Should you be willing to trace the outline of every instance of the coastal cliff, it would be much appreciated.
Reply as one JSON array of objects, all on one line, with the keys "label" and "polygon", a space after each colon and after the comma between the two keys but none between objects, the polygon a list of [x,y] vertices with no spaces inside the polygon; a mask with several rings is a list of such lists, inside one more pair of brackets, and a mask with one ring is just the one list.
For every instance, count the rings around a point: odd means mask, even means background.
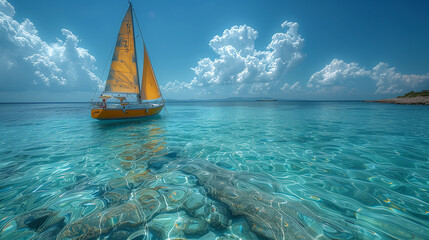
[{"label": "coastal cliff", "polygon": [[399,96],[395,98],[388,99],[384,99],[372,101],[366,101],[364,102],[369,102],[390,103],[396,104],[417,105],[429,105],[429,90],[424,90],[420,92],[416,92],[412,91],[402,96]]}]

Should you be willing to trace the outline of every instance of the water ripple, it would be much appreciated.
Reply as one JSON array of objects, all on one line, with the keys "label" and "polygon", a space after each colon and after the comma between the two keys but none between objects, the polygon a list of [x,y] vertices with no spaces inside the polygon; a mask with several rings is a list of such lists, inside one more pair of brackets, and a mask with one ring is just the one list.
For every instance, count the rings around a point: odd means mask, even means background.
[{"label": "water ripple", "polygon": [[[429,135],[428,128],[429,110],[423,106],[403,106],[362,103],[197,103],[169,104],[169,114],[138,121],[116,121],[98,122],[89,118],[87,106],[79,104],[60,105],[48,104],[17,105],[12,107],[26,118],[19,119],[14,116],[0,115],[0,134],[8,140],[0,140],[0,239],[26,239],[47,236],[64,236],[80,222],[98,229],[101,237],[124,238],[141,235],[151,239],[162,239],[167,237],[209,239],[231,236],[244,239],[270,238],[281,239],[285,236],[330,239],[429,239]],[[102,227],[93,224],[105,221],[96,217],[100,215],[110,216]],[[7,112],[12,106],[1,104],[0,111]]]}]

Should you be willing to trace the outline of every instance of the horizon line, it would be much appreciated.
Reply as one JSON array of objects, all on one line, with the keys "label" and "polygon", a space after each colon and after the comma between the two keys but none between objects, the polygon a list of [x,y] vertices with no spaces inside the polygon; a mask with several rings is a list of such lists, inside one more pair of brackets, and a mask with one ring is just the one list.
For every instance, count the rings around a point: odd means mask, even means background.
[{"label": "horizon line", "polygon": [[[257,101],[260,100],[267,100],[265,99],[229,99],[224,99],[182,99],[165,99],[167,103],[168,102],[266,102],[264,101]],[[62,104],[83,103],[91,103],[91,101],[36,101],[32,102],[26,101],[12,101],[8,102],[6,101],[4,102],[0,102],[0,104],[50,104],[48,103],[55,104]],[[376,101],[374,100],[357,99],[353,100],[321,100],[291,99],[271,99],[273,100],[277,100],[272,102],[357,102],[372,101]]]}]

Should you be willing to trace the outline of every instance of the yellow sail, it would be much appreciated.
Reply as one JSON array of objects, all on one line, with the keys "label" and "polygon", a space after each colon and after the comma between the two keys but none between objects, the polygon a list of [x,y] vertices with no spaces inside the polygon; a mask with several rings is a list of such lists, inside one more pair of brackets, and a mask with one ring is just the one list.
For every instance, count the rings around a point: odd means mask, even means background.
[{"label": "yellow sail", "polygon": [[141,99],[144,100],[152,100],[157,99],[161,97],[161,95],[156,79],[150,60],[147,51],[145,44],[144,47],[144,59],[143,74],[142,78],[141,95]]},{"label": "yellow sail", "polygon": [[116,45],[112,60],[111,65],[104,92],[127,93],[134,93],[139,94],[139,86],[136,59],[136,55],[134,37],[134,32],[131,4],[122,22],[118,36]]}]

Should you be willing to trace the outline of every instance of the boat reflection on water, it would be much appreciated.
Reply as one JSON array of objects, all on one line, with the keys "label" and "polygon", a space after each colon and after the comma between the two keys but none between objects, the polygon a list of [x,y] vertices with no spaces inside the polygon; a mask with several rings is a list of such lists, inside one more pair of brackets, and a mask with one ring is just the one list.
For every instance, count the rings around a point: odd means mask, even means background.
[{"label": "boat reflection on water", "polygon": [[140,133],[131,133],[134,139],[127,142],[119,145],[113,146],[113,148],[116,148],[119,152],[117,160],[119,161],[121,166],[123,170],[129,171],[127,170],[135,171],[135,169],[144,169],[148,167],[148,160],[154,160],[167,154],[165,137],[164,135],[165,131],[156,124],[151,124],[144,130],[148,131],[143,135],[138,134]]},{"label": "boat reflection on water", "polygon": [[94,131],[92,131],[94,140],[98,139],[103,150],[111,154],[112,161],[111,163],[115,166],[119,166],[124,172],[147,168],[149,160],[155,160],[158,158],[168,154],[168,150],[166,149],[166,131],[163,125],[164,124],[163,117],[158,115],[140,119],[121,120],[109,121],[104,121],[94,122],[93,127]]}]

